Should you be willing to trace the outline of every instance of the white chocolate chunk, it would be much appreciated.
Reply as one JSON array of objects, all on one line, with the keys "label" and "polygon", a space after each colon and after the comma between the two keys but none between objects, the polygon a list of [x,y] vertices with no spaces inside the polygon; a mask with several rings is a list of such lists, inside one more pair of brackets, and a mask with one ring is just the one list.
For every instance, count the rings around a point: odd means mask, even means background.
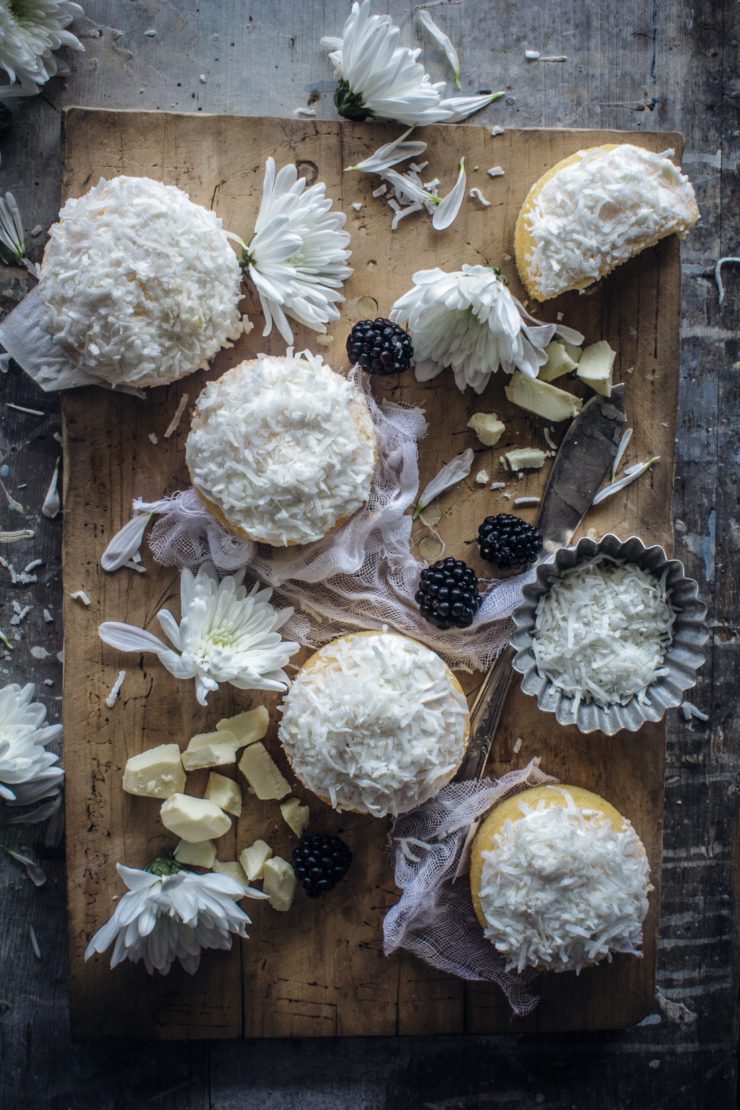
[{"label": "white chocolate chunk", "polygon": [[511,471],[516,471],[524,469],[538,469],[543,466],[546,458],[545,452],[540,449],[534,448],[519,448],[506,453],[503,457],[506,461]]},{"label": "white chocolate chunk", "polygon": [[252,845],[242,850],[240,854],[240,862],[249,882],[262,879],[264,866],[267,861],[274,855],[270,846],[263,839],[257,839]]},{"label": "white chocolate chunk", "polygon": [[589,346],[584,350],[577,368],[577,377],[583,381],[598,394],[609,397],[611,393],[613,369],[616,353],[604,339]]},{"label": "white chocolate chunk", "polygon": [[475,478],[476,483],[480,485],[487,485],[490,480],[490,475],[487,470],[483,469],[476,473]]},{"label": "white chocolate chunk", "polygon": [[474,431],[480,442],[487,446],[493,446],[497,444],[505,430],[505,426],[495,413],[485,413],[479,412],[472,415],[468,422],[468,427]]},{"label": "white chocolate chunk", "polygon": [[280,800],[290,793],[290,785],[274,762],[262,743],[258,742],[246,748],[239,764],[239,768],[259,799],[264,800]]},{"label": "white chocolate chunk", "polygon": [[546,347],[547,361],[538,371],[538,378],[543,381],[550,382],[576,369],[578,361],[572,358],[563,342],[553,341]]},{"label": "white chocolate chunk", "polygon": [[242,747],[263,739],[269,728],[269,714],[265,706],[259,706],[241,713],[233,717],[220,720],[216,726],[217,731],[226,731],[234,736],[238,742],[237,746]]},{"label": "white chocolate chunk", "polygon": [[197,769],[234,764],[236,760],[236,751],[232,739],[230,739],[221,743],[215,742],[193,750],[189,747],[182,754],[182,763],[186,771],[192,771]]},{"label": "white chocolate chunk", "polygon": [[182,793],[175,793],[164,802],[160,810],[160,816],[164,827],[190,844],[222,836],[231,828],[231,819],[215,803],[203,798],[198,798]]},{"label": "white chocolate chunk", "polygon": [[123,790],[129,794],[163,799],[183,790],[185,786],[185,774],[182,763],[180,750],[177,744],[164,744],[152,748],[128,759],[124,770],[123,781]]},{"label": "white chocolate chunk", "polygon": [[582,348],[564,340],[563,339],[562,344],[566,352],[575,363],[579,363],[582,353]]},{"label": "white chocolate chunk", "polygon": [[213,862],[211,869],[214,872],[226,875],[244,886],[247,886],[247,877],[241,865],[238,861],[221,861],[217,859]]},{"label": "white chocolate chunk", "polygon": [[235,752],[240,746],[236,735],[229,730],[223,729],[217,729],[216,731],[194,735],[190,740],[187,746],[187,750],[192,752],[197,751],[210,746],[216,743],[220,744],[229,743],[233,747]]},{"label": "white chocolate chunk", "polygon": [[242,814],[242,795],[241,788],[234,780],[216,772],[210,772],[204,796],[209,800],[213,802],[226,812],[238,817]]},{"label": "white chocolate chunk", "polygon": [[284,912],[290,909],[294,898],[297,881],[292,867],[289,862],[280,857],[274,857],[264,862],[263,873],[263,891],[268,895],[270,902],[274,909]]},{"label": "white chocolate chunk", "polygon": [[310,817],[310,810],[308,806],[303,804],[296,797],[291,797],[280,803],[280,810],[285,821],[297,837],[301,837],[308,825]]},{"label": "white chocolate chunk", "polygon": [[505,394],[510,402],[537,415],[557,423],[575,417],[582,409],[582,400],[554,386],[536,379],[529,379],[516,370],[509,385],[505,386]]},{"label": "white chocolate chunk", "polygon": [[181,839],[175,850],[174,857],[179,863],[186,865],[211,868],[216,858],[216,848],[213,840],[207,840],[190,843]]}]

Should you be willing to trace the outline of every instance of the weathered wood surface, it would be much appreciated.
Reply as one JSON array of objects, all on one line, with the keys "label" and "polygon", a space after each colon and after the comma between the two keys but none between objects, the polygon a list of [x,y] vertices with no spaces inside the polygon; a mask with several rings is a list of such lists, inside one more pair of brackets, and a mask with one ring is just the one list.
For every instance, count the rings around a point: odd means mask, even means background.
[{"label": "weathered wood surface", "polygon": [[[676,549],[711,601],[712,657],[693,700],[712,714],[709,726],[670,721],[666,789],[665,858],[656,1006],[646,1022],[623,1033],[583,1037],[483,1037],[204,1045],[70,1044],[67,1023],[66,919],[62,855],[38,848],[50,879],[47,887],[35,891],[7,860],[2,866],[0,1026],[3,1105],[40,1107],[205,1106],[300,1108],[519,1105],[591,1107],[733,1105],[736,1031],[733,884],[737,856],[736,795],[738,765],[736,700],[737,620],[734,518],[737,495],[737,275],[727,271],[728,300],[719,310],[711,270],[718,256],[738,253],[734,217],[738,198],[736,109],[738,64],[733,3],[715,2],[553,4],[468,0],[433,10],[462,50],[465,88],[505,87],[510,95],[480,120],[511,125],[682,129],[688,142],[684,163],[698,190],[703,219],[683,246],[683,345],[675,499]],[[0,185],[17,193],[29,228],[49,225],[60,205],[59,108],[65,104],[289,115],[316,90],[319,117],[333,119],[330,73],[317,47],[318,36],[338,29],[346,6],[338,0],[270,4],[152,0],[122,5],[111,0],[87,0],[86,56],[72,59],[73,75],[50,84],[41,97],[14,105],[15,130],[3,143]],[[60,610],[59,563],[60,524],[37,515],[56,455],[54,404],[20,378],[0,378],[2,397],[50,412],[46,420],[3,411],[0,445],[14,491],[20,483],[38,539],[12,558],[22,565],[36,553],[46,558],[39,588],[3,587],[0,626],[8,625],[11,599],[33,604],[11,656],[2,655],[3,680],[54,677],[58,686],[42,692],[56,718],[58,711],[60,627],[42,622],[42,605]],[[4,271],[1,292],[5,309],[19,299],[25,280],[20,271]],[[566,64],[524,64],[524,47],[569,56]],[[3,842],[27,849],[34,843],[33,829],[3,831]],[[410,6],[393,1],[387,7],[411,37]],[[427,46],[424,55],[435,77],[445,75],[439,54]],[[29,919],[37,931],[44,961],[37,963],[28,938]],[[44,644],[51,657],[39,662],[29,651]]]},{"label": "weathered wood surface", "polygon": [[[163,603],[178,612],[178,576],[146,559],[147,573],[107,575],[98,564],[104,544],[128,519],[133,496],[153,499],[188,484],[184,452],[192,405],[204,382],[263,349],[281,353],[285,343],[275,334],[266,342],[257,326],[202,374],[141,400],[98,390],[73,391],[63,398],[66,527],[64,531],[66,792],[72,1027],[78,1037],[140,1034],[153,1037],[314,1036],[607,1028],[628,1026],[647,1014],[654,992],[658,890],[646,925],[644,959],[619,959],[581,976],[543,976],[541,1006],[528,1020],[513,1020],[498,988],[466,985],[401,955],[387,961],[382,954],[382,918],[396,897],[385,845],[388,822],[332,813],[312,801],[312,819],[323,832],[341,828],[356,856],[350,876],[334,898],[319,905],[300,896],[287,916],[256,904],[251,940],[226,955],[210,956],[194,979],[179,972],[153,981],[140,966],[110,973],[106,957],[84,964],[86,942],[111,913],[111,896],[121,893],[116,861],[139,867],[177,843],[160,825],[157,803],[123,795],[120,776],[127,757],[160,742],[185,742],[233,709],[262,702],[273,708],[279,699],[220,691],[205,710],[196,705],[192,685],[183,686],[154,662],[104,648],[96,631],[101,620],[118,619],[148,627]],[[328,194],[349,214],[354,270],[326,357],[341,370],[346,332],[361,317],[382,313],[409,287],[414,270],[476,259],[503,265],[518,296],[522,295],[510,257],[514,221],[533,180],[569,153],[618,138],[610,132],[511,130],[493,139],[488,127],[427,128],[428,159],[445,192],[464,153],[472,180],[482,181],[492,159],[507,167],[504,182],[484,186],[493,200],[491,211],[467,203],[451,231],[439,236],[425,220],[409,220],[391,234],[387,205],[371,198],[375,180],[342,173],[374,149],[379,129],[373,125],[71,110],[65,115],[63,197],[77,196],[101,176],[144,173],[181,186],[199,203],[212,204],[227,226],[248,241],[258,207],[265,158],[297,163],[326,182]],[[616,377],[624,375],[628,420],[635,429],[630,459],[659,453],[663,466],[588,517],[583,526],[669,544],[678,372],[680,277],[677,241],[668,241],[641,256],[589,297],[565,296],[539,312],[547,319],[560,312],[591,341],[604,337],[619,351]],[[632,736],[583,738],[540,713],[535,701],[513,692],[494,749],[499,773],[525,764],[535,755],[560,779],[605,793],[632,821],[645,841],[657,885],[660,872],[665,723]],[[422,485],[468,443],[477,450],[475,467],[504,478],[501,451],[532,443],[547,448],[540,422],[507,403],[500,374],[480,397],[459,392],[447,373],[431,383],[416,383],[410,374],[382,392],[425,407],[430,429],[419,451]],[[449,552],[470,562],[483,577],[490,572],[470,543],[483,516],[512,504],[471,477],[440,504],[439,530]],[[289,856],[294,840],[279,819],[277,806],[248,801],[232,833],[218,843],[219,858],[230,859],[258,836],[267,837],[277,853]],[[496,448],[483,448],[466,426],[471,412],[498,411],[507,429]],[[508,485],[508,497],[542,494],[550,465]],[[176,434],[164,441],[162,432],[183,393],[190,399]],[[121,666],[129,668],[121,697],[111,711],[104,700]],[[680,136],[637,135],[635,140],[656,149],[680,145]],[[88,609],[69,597],[82,584],[94,601]],[[187,792],[202,793],[207,774],[189,777]],[[296,329],[296,346],[314,345],[311,333]],[[275,715],[268,742],[279,759]],[[480,676],[459,676],[474,690]],[[416,541],[430,535],[419,522]]]}]

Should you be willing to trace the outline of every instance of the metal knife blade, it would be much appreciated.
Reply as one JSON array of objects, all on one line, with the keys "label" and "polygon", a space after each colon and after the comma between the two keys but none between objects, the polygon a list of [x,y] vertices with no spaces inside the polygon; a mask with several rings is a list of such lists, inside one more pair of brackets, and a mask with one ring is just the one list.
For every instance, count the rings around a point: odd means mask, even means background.
[{"label": "metal knife blade", "polygon": [[548,554],[568,544],[581,521],[592,504],[593,498],[611,467],[626,423],[624,404],[624,385],[620,384],[613,388],[609,398],[597,395],[587,402],[564,436],[555,459],[542,500],[537,526],[543,536],[545,549]]},{"label": "metal knife blade", "polygon": [[[613,387],[610,398],[596,395],[587,403],[568,429],[559,447],[542,500],[537,526],[543,536],[545,553],[550,554],[568,543],[591,505],[595,494],[613,464],[626,421],[624,405],[624,384]],[[513,674],[511,667],[513,649],[507,644],[487,673],[471,710],[470,739],[462,762],[455,776],[456,781],[482,777]]]}]

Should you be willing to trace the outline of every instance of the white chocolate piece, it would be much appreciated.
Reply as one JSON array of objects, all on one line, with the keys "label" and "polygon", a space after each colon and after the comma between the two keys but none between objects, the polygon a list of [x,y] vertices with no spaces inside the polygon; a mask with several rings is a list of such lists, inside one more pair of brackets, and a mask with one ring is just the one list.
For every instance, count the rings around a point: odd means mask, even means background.
[{"label": "white chocolate piece", "polygon": [[546,458],[545,452],[540,449],[534,448],[519,448],[506,453],[503,457],[512,472],[524,469],[538,469],[543,466]]},{"label": "white chocolate piece", "polygon": [[263,873],[263,890],[268,896],[271,904],[274,909],[284,912],[289,910],[294,898],[297,882],[294,870],[289,862],[280,857],[274,857],[264,862]]},{"label": "white chocolate piece", "polygon": [[247,877],[241,865],[238,861],[222,861],[215,859],[211,868],[213,872],[226,875],[242,885],[247,886]]},{"label": "white chocolate piece", "polygon": [[[241,746],[237,738],[236,734],[227,728],[221,728],[217,726],[217,731],[194,735],[190,740],[187,746],[187,750],[191,752],[197,751],[215,744],[220,744],[229,743],[233,747],[235,751]],[[226,722],[219,722],[219,725],[225,725]]]},{"label": "white chocolate piece", "polygon": [[295,835],[300,838],[307,827],[310,819],[310,810],[308,806],[301,803],[300,800],[294,797],[290,797],[280,804],[280,808],[282,816]]},{"label": "white chocolate piece", "polygon": [[495,446],[505,431],[505,426],[495,413],[485,413],[479,412],[472,415],[469,420],[467,426],[473,430],[480,442],[487,446]]},{"label": "white chocolate piece", "polygon": [[582,409],[582,400],[554,386],[536,379],[529,379],[517,371],[513,375],[510,385],[505,386],[505,394],[510,402],[530,412],[556,423],[575,417]]},{"label": "white chocolate piece", "polygon": [[612,389],[612,375],[616,353],[604,339],[588,347],[584,350],[576,372],[579,379],[583,381],[598,394],[609,397]]},{"label": "white chocolate piece", "polygon": [[241,816],[242,806],[242,793],[240,787],[234,780],[216,772],[210,772],[205,792],[205,798],[217,805],[224,811],[237,817]]},{"label": "white chocolate piece", "polygon": [[239,857],[241,865],[249,882],[262,879],[264,866],[267,861],[272,858],[273,854],[272,848],[262,839],[257,839],[252,845],[242,850]]},{"label": "white chocolate piece", "polygon": [[476,473],[475,478],[476,483],[480,485],[487,485],[490,479],[490,475],[488,471],[483,469]]},{"label": "white chocolate piece", "polygon": [[578,364],[578,360],[573,359],[567,350],[565,344],[560,341],[553,341],[546,347],[547,361],[538,371],[538,378],[543,381],[550,382],[575,370]]},{"label": "white chocolate piece", "polygon": [[165,799],[185,788],[185,779],[180,750],[177,744],[164,744],[149,749],[128,759],[124,770],[123,781],[123,790],[132,795]]},{"label": "white chocolate piece", "polygon": [[580,360],[583,351],[582,346],[578,346],[562,339],[562,345],[570,358],[577,364]]},{"label": "white chocolate piece", "polygon": [[232,741],[225,741],[218,743],[212,743],[193,750],[189,747],[182,755],[182,763],[186,771],[232,764],[236,763],[236,751]]},{"label": "white chocolate piece", "polygon": [[246,746],[264,738],[269,728],[269,712],[264,706],[258,706],[250,710],[245,711],[233,717],[220,720],[216,726],[217,733],[224,731],[233,735],[238,742],[238,748]]},{"label": "white chocolate piece", "polygon": [[181,839],[174,852],[174,857],[176,861],[185,865],[196,866],[206,868],[211,868],[216,858],[216,846],[211,839],[190,843]]},{"label": "white chocolate piece", "polygon": [[257,742],[245,749],[238,767],[257,796],[260,800],[280,800],[290,793],[290,785],[282,774],[261,742]]},{"label": "white chocolate piece", "polygon": [[225,834],[231,827],[231,819],[219,807],[209,800],[180,793],[175,793],[163,803],[159,812],[164,827],[190,844],[210,839],[215,839]]}]

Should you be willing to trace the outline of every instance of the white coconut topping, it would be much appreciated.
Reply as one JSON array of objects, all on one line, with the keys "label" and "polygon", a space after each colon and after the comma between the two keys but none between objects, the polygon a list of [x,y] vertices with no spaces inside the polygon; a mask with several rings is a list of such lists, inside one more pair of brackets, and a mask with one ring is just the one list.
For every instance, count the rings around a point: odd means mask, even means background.
[{"label": "white coconut topping", "polygon": [[675,231],[684,234],[699,216],[693,189],[688,179],[671,160],[672,149],[660,155],[626,143],[608,151],[601,148],[579,152],[580,160],[558,171],[542,188],[531,211],[525,218],[535,246],[525,260],[531,281],[545,298],[553,297],[586,280],[592,282],[657,239]]},{"label": "white coconut topping", "polygon": [[279,737],[296,774],[308,789],[329,800],[334,809],[366,812],[378,817],[403,813],[432,797],[451,779],[464,754],[468,716],[467,702],[446,665],[433,651],[410,639],[390,632],[343,637],[321,649],[313,666],[300,672],[286,697]]},{"label": "white coconut topping", "polygon": [[668,672],[662,665],[666,650],[671,645],[674,614],[666,594],[665,575],[659,579],[632,563],[621,563],[603,555],[564,572],[540,599],[536,609],[533,649],[538,671],[557,687],[575,698],[576,703],[593,701],[600,705],[626,704],[633,696],[643,701],[648,685]]},{"label": "white coconut topping", "polygon": [[534,967],[559,971],[580,969],[610,957],[612,952],[639,954],[642,937],[642,923],[648,911],[649,865],[641,841],[628,820],[617,830],[600,810],[578,808],[569,792],[562,790],[567,806],[548,806],[543,798],[534,809],[521,802],[522,818],[507,821],[494,839],[494,849],[484,852],[479,900],[487,924],[484,933],[506,960],[506,970]]},{"label": "white coconut topping", "polygon": [[242,363],[219,380],[208,384],[198,399],[193,425],[187,442],[186,457],[195,489],[218,507],[231,524],[258,541],[278,546],[316,541],[363,505],[369,495],[375,464],[375,437],[371,418],[360,389],[308,352],[292,357],[259,356],[254,362]]},{"label": "white coconut topping", "polygon": [[103,179],[84,196],[67,201],[51,231],[42,269],[40,289],[44,301],[46,326],[56,343],[66,351],[80,369],[115,385],[151,386],[172,382],[205,366],[218,350],[241,334],[244,326],[238,310],[242,273],[219,216],[192,202],[182,190],[147,178],[121,176],[108,181]]}]

